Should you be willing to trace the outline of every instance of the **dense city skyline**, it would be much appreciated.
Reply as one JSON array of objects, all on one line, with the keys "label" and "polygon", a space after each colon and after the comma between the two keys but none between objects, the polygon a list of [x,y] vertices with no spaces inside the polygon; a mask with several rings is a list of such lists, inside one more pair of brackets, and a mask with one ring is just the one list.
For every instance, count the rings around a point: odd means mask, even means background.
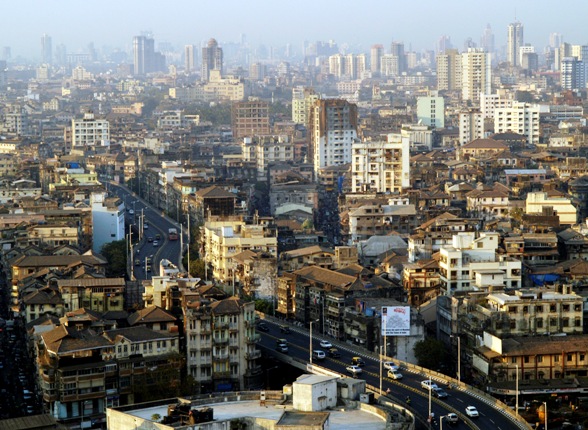
[{"label": "dense city skyline", "polygon": [[0,29],[0,46],[10,46],[13,60],[20,57],[37,62],[41,58],[40,39],[42,34],[51,35],[54,45],[65,44],[69,52],[81,52],[92,41],[99,50],[106,46],[131,52],[132,37],[144,31],[152,31],[157,43],[169,42],[177,50],[185,44],[200,45],[213,36],[220,44],[239,41],[244,34],[252,49],[262,44],[277,47],[290,43],[298,53],[304,41],[336,41],[340,47],[347,45],[350,50],[367,50],[372,43],[387,44],[394,40],[404,42],[407,49],[418,51],[434,49],[440,37],[447,34],[454,46],[461,50],[467,37],[478,44],[486,25],[490,24],[499,50],[506,45],[507,25],[516,20],[524,25],[525,43],[532,43],[540,52],[549,42],[549,34],[555,32],[563,34],[565,41],[582,44],[588,41],[582,31],[582,19],[588,12],[588,3],[574,0],[566,3],[567,9],[557,8],[546,14],[550,3],[542,0],[533,3],[531,9],[526,2],[500,0],[485,4],[461,0],[440,3],[432,0],[425,0],[415,4],[371,0],[355,7],[341,8],[339,2],[328,0],[317,3],[304,0],[289,8],[273,4],[225,2],[222,9],[210,2],[199,3],[175,1],[162,8],[154,4],[151,8],[148,2],[133,0],[115,3],[111,1],[89,3],[64,0],[56,4],[28,0],[12,4],[3,14],[3,24]]}]

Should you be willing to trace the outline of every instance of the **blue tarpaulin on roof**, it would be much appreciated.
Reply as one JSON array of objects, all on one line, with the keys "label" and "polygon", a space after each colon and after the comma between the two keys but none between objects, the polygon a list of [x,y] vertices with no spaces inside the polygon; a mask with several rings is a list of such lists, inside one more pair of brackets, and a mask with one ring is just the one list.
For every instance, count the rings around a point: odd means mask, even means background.
[{"label": "blue tarpaulin on roof", "polygon": [[531,278],[534,284],[538,286],[543,286],[547,283],[553,283],[560,279],[560,275],[554,274],[543,274],[541,275],[531,275]]}]

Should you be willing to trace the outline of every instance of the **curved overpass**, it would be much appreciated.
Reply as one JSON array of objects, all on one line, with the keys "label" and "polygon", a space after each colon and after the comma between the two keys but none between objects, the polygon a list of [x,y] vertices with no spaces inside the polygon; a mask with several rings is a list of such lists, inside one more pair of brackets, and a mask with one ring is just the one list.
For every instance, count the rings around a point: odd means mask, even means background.
[{"label": "curved overpass", "polygon": [[[406,406],[404,401],[408,395],[411,399],[410,408],[421,418],[428,416],[429,410],[437,417],[453,412],[457,413],[462,421],[472,428],[492,430],[531,429],[530,425],[521,418],[517,419],[514,412],[501,402],[472,387],[462,384],[445,375],[406,363],[399,362],[403,376],[402,380],[393,380],[386,377],[386,370],[383,368],[382,388],[384,392],[390,388],[390,396]],[[319,362],[313,359],[313,363],[342,375],[349,376],[345,368],[350,365],[352,356],[361,356],[365,362],[361,377],[377,392],[380,385],[380,362],[377,356],[364,351],[358,351],[351,345],[327,339],[341,352],[341,357],[336,358],[328,357]],[[276,357],[285,356],[275,350],[277,338],[286,338],[289,343],[288,357],[294,358],[300,363],[308,363],[310,354],[309,333],[305,328],[290,326],[291,334],[282,334],[278,326],[284,322],[266,316],[265,322],[270,329],[267,333],[261,333],[260,346],[271,351]],[[421,388],[421,382],[430,378],[443,387],[450,380],[455,388],[447,389],[448,397],[442,400],[429,396],[429,392]],[[470,420],[465,414],[465,408],[470,405],[476,407],[481,415],[478,419]],[[313,334],[313,350],[321,349],[319,344],[321,337]]]}]

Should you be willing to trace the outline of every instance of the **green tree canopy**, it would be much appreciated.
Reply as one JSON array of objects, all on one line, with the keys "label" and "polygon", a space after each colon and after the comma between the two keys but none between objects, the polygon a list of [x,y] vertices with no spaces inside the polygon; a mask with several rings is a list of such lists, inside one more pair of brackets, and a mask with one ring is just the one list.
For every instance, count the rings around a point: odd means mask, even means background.
[{"label": "green tree canopy", "polygon": [[101,250],[101,254],[107,259],[108,265],[106,268],[106,277],[125,277],[127,266],[126,240],[121,240],[119,241],[115,241],[104,244]]},{"label": "green tree canopy", "polygon": [[445,346],[442,342],[432,338],[425,338],[425,339],[416,343],[414,347],[414,354],[417,359],[418,365],[429,369],[438,370],[441,364],[445,363],[447,352]]}]

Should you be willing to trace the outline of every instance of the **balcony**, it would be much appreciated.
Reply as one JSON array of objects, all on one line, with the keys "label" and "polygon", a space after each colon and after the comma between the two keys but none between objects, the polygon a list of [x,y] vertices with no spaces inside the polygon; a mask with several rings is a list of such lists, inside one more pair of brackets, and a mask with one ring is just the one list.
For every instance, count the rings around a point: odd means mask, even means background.
[{"label": "balcony", "polygon": [[225,361],[229,359],[229,354],[225,352],[221,353],[213,353],[213,360],[216,361]]},{"label": "balcony", "polygon": [[227,337],[225,338],[213,338],[213,342],[215,346],[227,346],[229,342],[229,338]]},{"label": "balcony", "polygon": [[256,350],[252,352],[247,352],[245,355],[246,360],[254,360],[261,357],[261,352],[260,350]]},{"label": "balcony", "polygon": [[212,374],[212,378],[215,379],[223,379],[230,378],[230,371],[213,371]]}]

